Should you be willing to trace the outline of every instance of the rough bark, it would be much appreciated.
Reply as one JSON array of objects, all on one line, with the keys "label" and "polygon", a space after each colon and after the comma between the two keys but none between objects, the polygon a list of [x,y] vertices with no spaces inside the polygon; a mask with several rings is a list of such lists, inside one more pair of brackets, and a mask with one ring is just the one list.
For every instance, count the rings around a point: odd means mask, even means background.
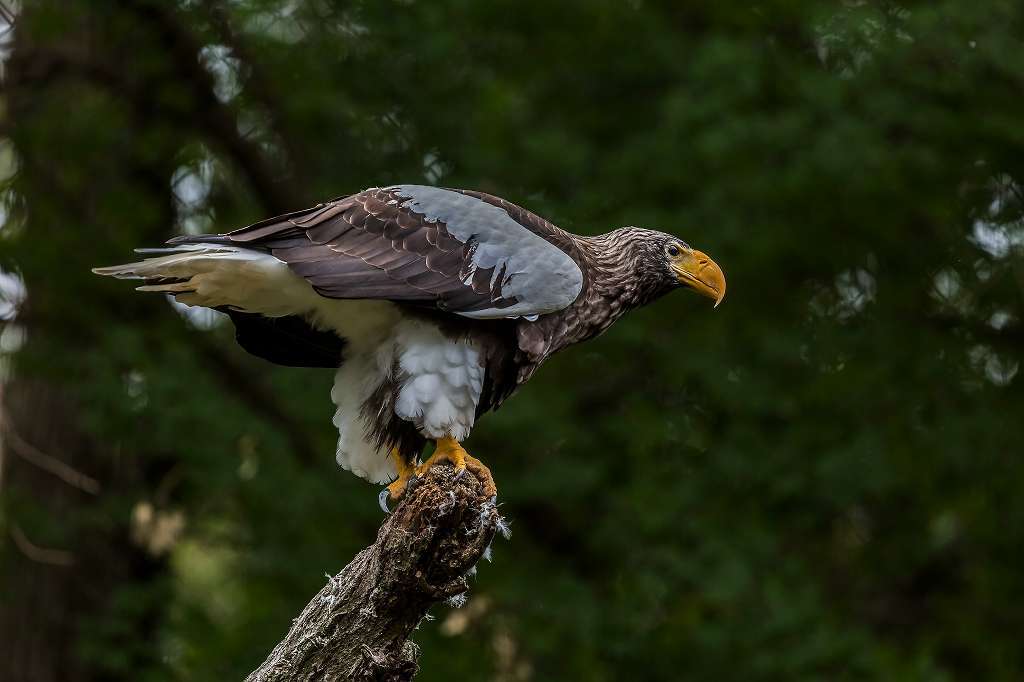
[{"label": "rough bark", "polygon": [[502,523],[494,502],[482,496],[478,480],[468,471],[458,479],[451,465],[433,467],[407,494],[379,530],[376,542],[363,550],[314,597],[264,663],[247,677],[247,682],[290,681],[355,681],[406,682],[417,673],[418,648],[409,637],[434,603],[455,598],[468,590],[468,580]]}]

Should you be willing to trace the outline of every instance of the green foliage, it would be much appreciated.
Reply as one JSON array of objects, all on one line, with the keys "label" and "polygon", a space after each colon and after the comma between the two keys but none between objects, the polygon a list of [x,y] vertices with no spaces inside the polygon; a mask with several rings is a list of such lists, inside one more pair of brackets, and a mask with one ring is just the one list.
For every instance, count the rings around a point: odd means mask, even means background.
[{"label": "green foliage", "polygon": [[[715,312],[694,296],[676,295],[634,314],[602,338],[558,357],[497,414],[484,418],[468,446],[492,466],[514,534],[479,571],[468,606],[420,626],[422,680],[1021,679],[1023,612],[1024,481],[1021,360],[1024,146],[1020,92],[1024,6],[1011,1],[683,3],[651,0],[542,2],[258,0],[218,3],[94,2],[84,6],[25,0],[7,70],[6,129],[17,170],[5,185],[0,267],[26,284],[24,346],[4,349],[11,375],[57,381],[77,402],[82,427],[111,461],[132,461],[141,471],[75,524],[93,524],[123,535],[140,500],[186,519],[156,574],[127,579],[81,629],[78,651],[88,667],[125,679],[232,680],[254,668],[325,579],[372,539],[379,520],[375,490],[334,466],[329,372],[277,368],[243,355],[225,325],[188,325],[163,302],[87,273],[183,230],[222,231],[282,210],[378,184],[424,182],[496,192],[582,234],[635,224],[671,231],[715,257],[729,277],[729,296]],[[139,672],[129,627],[144,616],[155,652]],[[229,364],[277,400],[270,410],[255,408],[250,388],[224,376]],[[306,433],[314,459],[303,462],[283,421]],[[8,489],[1,519],[32,504]]]}]

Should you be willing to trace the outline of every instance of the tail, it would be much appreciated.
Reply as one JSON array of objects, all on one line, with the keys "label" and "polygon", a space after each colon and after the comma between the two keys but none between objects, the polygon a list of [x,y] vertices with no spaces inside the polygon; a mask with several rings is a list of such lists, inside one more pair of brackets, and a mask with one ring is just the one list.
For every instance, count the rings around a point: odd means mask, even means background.
[{"label": "tail", "polygon": [[307,367],[339,367],[346,341],[336,333],[313,325],[309,319],[326,304],[333,303],[319,297],[305,280],[291,271],[286,264],[265,251],[236,246],[228,238],[215,235],[171,239],[170,247],[135,250],[146,257],[141,261],[91,270],[96,274],[123,279],[136,279],[144,282],[137,290],[172,295],[181,303],[215,308],[229,314],[235,324],[237,341],[247,351],[277,364]]},{"label": "tail", "polygon": [[95,274],[123,279],[144,280],[137,290],[173,295],[180,303],[216,308],[224,308],[276,317],[302,313],[309,309],[316,295],[305,280],[291,272],[286,264],[264,251],[232,245],[228,238],[217,235],[192,236],[171,240],[173,245],[165,248],[137,249],[136,252],[150,257],[132,263],[92,269]]},{"label": "tail", "polygon": [[110,276],[120,279],[140,279],[144,280],[174,278],[176,273],[190,276],[195,273],[195,269],[201,262],[223,257],[239,251],[238,247],[214,246],[199,243],[195,244],[184,244],[174,247],[150,248],[135,248],[135,253],[150,256],[140,261],[107,267],[92,268],[92,273],[104,276]]}]

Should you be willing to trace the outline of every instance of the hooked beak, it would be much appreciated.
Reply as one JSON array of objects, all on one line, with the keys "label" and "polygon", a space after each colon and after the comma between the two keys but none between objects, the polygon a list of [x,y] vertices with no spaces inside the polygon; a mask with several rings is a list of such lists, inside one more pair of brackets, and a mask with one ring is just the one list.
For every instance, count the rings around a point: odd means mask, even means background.
[{"label": "hooked beak", "polygon": [[697,250],[691,250],[682,253],[670,264],[680,283],[693,289],[703,295],[715,300],[715,308],[719,305],[725,296],[726,284],[724,274],[719,266],[704,253]]}]

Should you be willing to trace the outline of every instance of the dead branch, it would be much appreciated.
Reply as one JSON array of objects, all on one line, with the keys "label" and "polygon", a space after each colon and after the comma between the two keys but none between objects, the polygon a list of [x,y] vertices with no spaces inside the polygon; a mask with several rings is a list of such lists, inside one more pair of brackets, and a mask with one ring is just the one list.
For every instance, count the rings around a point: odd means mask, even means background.
[{"label": "dead branch", "polygon": [[[85,492],[95,495],[100,492],[100,483],[95,479],[81,472],[57,458],[44,452],[23,439],[14,428],[9,418],[3,418],[0,423],[7,438],[7,446],[13,453],[42,470],[50,473],[69,485]],[[2,410],[2,402],[0,402],[0,417],[4,417]]]},{"label": "dead branch", "polygon": [[244,175],[267,212],[278,214],[293,210],[296,205],[302,205],[302,194],[293,181],[265,155],[258,141],[242,134],[237,125],[238,116],[233,106],[219,101],[214,93],[214,78],[198,60],[202,46],[188,26],[179,10],[170,5],[150,0],[133,0],[128,6],[138,13],[142,20],[158,29],[170,55],[174,60],[183,83],[190,86],[195,105],[192,115],[211,141],[220,146],[235,163],[239,171]]},{"label": "dead branch", "polygon": [[33,562],[62,567],[68,567],[75,564],[75,558],[73,553],[63,550],[42,547],[30,541],[17,523],[11,525],[10,533],[15,545],[24,556]]},{"label": "dead branch", "polygon": [[432,468],[406,496],[381,527],[375,543],[360,552],[341,572],[334,576],[295,619],[286,637],[277,645],[266,661],[247,678],[247,682],[310,681],[407,682],[416,674],[419,649],[409,638],[432,605],[465,593],[477,563],[487,550],[501,521],[494,502],[482,496],[478,480],[468,471],[459,479],[451,466],[439,466]]},{"label": "dead branch", "polygon": [[213,377],[225,390],[234,395],[254,412],[276,426],[289,441],[290,450],[303,465],[310,466],[319,460],[316,450],[302,424],[290,416],[277,395],[268,388],[250,372],[246,372],[229,353],[203,334],[193,333],[189,339],[196,349],[205,366],[209,369]]}]

